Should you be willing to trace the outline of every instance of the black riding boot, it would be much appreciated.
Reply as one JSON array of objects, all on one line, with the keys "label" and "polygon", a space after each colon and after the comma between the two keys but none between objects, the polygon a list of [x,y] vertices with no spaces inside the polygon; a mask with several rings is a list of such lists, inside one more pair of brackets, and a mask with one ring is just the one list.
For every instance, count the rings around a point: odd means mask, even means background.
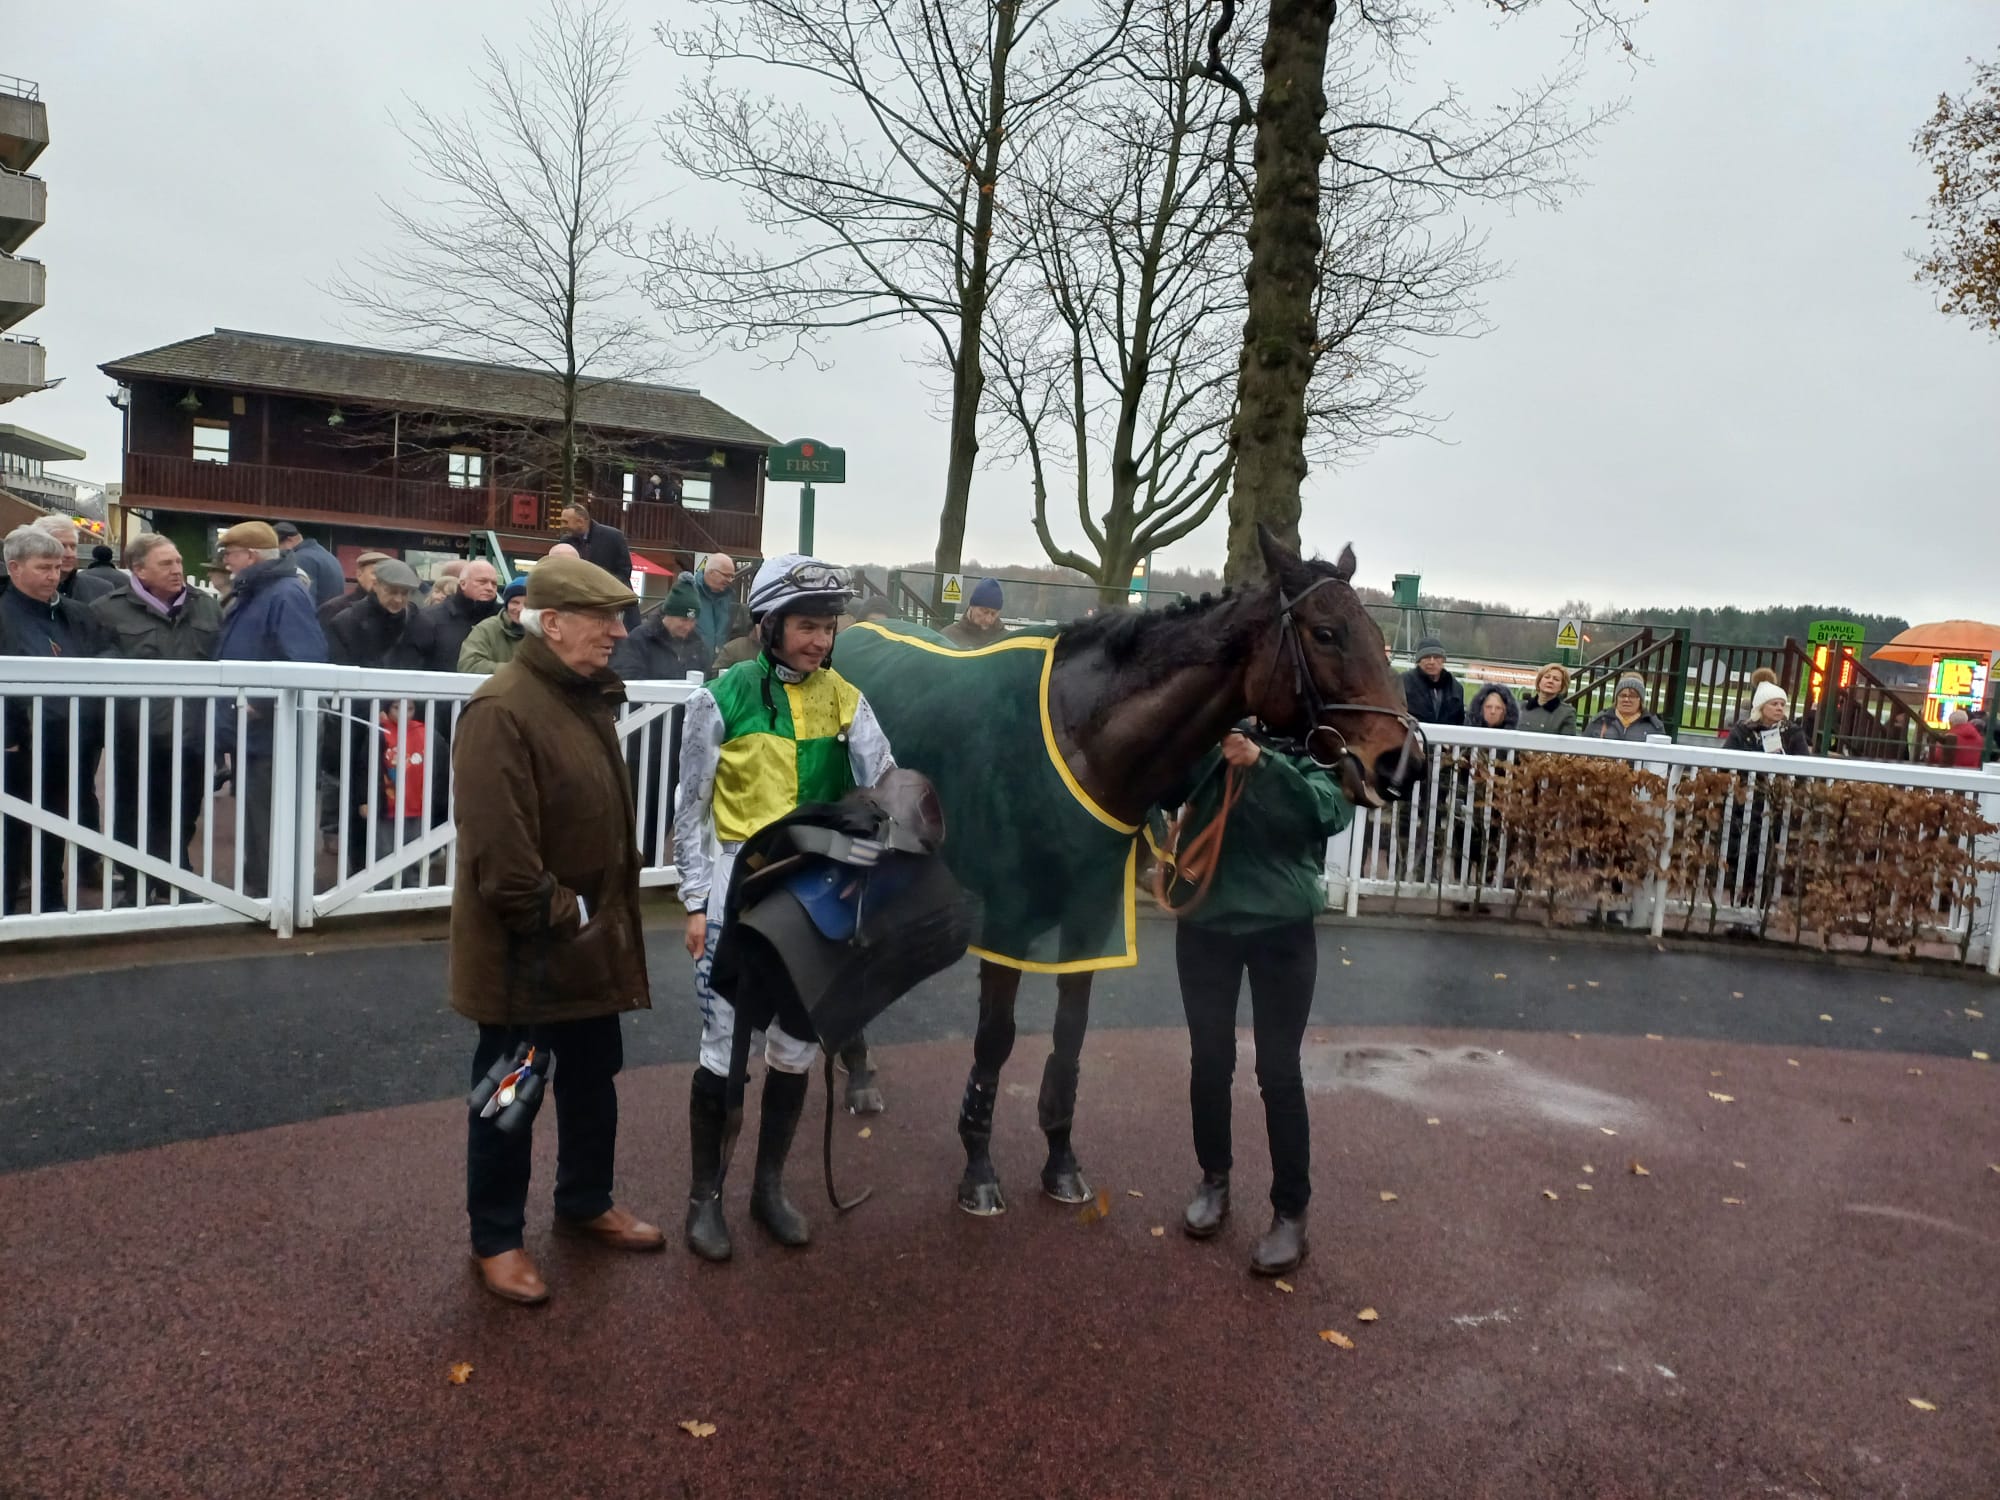
[{"label": "black riding boot", "polygon": [[871,1115],[881,1113],[885,1107],[881,1091],[875,1082],[876,1074],[864,1035],[858,1034],[849,1044],[840,1050],[839,1060],[847,1075],[845,1103],[850,1112],[857,1115]]},{"label": "black riding boot", "polygon": [[958,1129],[967,1156],[966,1169],[958,1188],[958,1205],[965,1211],[976,1216],[993,1216],[1005,1212],[1004,1198],[989,1152],[989,1147],[997,1089],[997,1075],[983,1077],[976,1065],[968,1079],[962,1103]]},{"label": "black riding boot", "polygon": [[699,1257],[715,1263],[729,1260],[733,1248],[722,1210],[721,1189],[726,1111],[726,1081],[699,1065],[694,1072],[690,1090],[689,1131],[693,1167],[684,1234],[688,1248]]},{"label": "black riding boot", "polygon": [[1084,1177],[1070,1143],[1080,1064],[1051,1055],[1046,1063],[1038,1101],[1039,1124],[1048,1139],[1049,1151],[1042,1173],[1042,1185],[1047,1196],[1066,1204],[1080,1204],[1091,1200],[1092,1191]]},{"label": "black riding boot", "polygon": [[784,1167],[803,1109],[810,1080],[808,1075],[788,1073],[770,1067],[767,1072],[762,1096],[758,1148],[750,1206],[751,1217],[765,1228],[779,1244],[794,1248],[806,1246],[811,1239],[805,1217],[786,1199],[783,1184]]}]

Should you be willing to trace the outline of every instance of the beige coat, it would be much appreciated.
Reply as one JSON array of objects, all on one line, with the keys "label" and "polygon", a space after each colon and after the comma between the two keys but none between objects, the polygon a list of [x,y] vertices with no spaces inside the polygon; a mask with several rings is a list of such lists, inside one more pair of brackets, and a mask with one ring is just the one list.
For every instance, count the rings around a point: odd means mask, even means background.
[{"label": "beige coat", "polygon": [[[531,637],[472,697],[452,737],[458,838],[449,963],[451,1006],[482,1024],[524,1025],[581,1019],[651,1006],[641,923],[632,794],[613,725],[623,686],[609,673],[587,680],[565,667],[544,642]],[[579,922],[579,894],[590,912],[588,924]]]}]

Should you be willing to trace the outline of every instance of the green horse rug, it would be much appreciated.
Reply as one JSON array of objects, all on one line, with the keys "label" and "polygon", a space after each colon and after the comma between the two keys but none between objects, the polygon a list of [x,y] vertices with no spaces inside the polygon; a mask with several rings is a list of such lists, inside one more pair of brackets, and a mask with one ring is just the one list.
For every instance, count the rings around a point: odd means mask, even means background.
[{"label": "green horse rug", "polygon": [[995,963],[1030,972],[1063,973],[1131,966],[1136,963],[1136,858],[1142,830],[1107,814],[1080,786],[1059,754],[1047,705],[1056,635],[1022,633],[974,650],[960,650],[921,626],[871,622],[853,626],[839,636],[834,668],[866,695],[889,739],[897,764],[923,772],[936,786],[947,819],[943,854],[952,874],[984,904],[970,951]]}]

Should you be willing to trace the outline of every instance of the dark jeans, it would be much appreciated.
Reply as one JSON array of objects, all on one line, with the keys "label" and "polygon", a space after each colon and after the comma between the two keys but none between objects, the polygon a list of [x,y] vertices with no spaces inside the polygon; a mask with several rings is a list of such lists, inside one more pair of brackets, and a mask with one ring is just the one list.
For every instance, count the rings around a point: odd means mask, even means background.
[{"label": "dark jeans", "polygon": [[1177,928],[1176,957],[1191,1045],[1190,1100],[1196,1156],[1204,1172],[1223,1173],[1231,1169],[1231,1084],[1235,1062],[1237,1006],[1245,970],[1249,976],[1257,1077],[1264,1105],[1273,1175],[1271,1202],[1279,1214],[1301,1215],[1310,1200],[1310,1139],[1300,1055],[1315,985],[1317,953],[1313,923],[1302,921],[1235,936],[1183,921]]},{"label": "dark jeans", "polygon": [[[553,1051],[557,1066],[551,1087],[558,1137],[554,1207],[558,1217],[578,1221],[593,1219],[611,1208],[618,1110],[614,1079],[623,1061],[620,1017],[613,1015],[533,1027],[533,1038]],[[468,1114],[467,1205],[473,1254],[485,1258],[520,1248],[531,1169],[532,1131],[505,1136],[488,1120]],[[470,1074],[476,1086],[496,1060],[530,1037],[528,1030],[482,1024]]]}]

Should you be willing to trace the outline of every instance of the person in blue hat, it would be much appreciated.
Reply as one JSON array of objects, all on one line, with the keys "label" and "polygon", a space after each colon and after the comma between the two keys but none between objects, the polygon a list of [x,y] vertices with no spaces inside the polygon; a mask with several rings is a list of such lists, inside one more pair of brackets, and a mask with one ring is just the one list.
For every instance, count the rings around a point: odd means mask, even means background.
[{"label": "person in blue hat", "polygon": [[1003,592],[998,579],[988,577],[974,587],[962,617],[943,631],[944,638],[962,649],[973,649],[991,644],[1009,633],[1001,620]]}]

